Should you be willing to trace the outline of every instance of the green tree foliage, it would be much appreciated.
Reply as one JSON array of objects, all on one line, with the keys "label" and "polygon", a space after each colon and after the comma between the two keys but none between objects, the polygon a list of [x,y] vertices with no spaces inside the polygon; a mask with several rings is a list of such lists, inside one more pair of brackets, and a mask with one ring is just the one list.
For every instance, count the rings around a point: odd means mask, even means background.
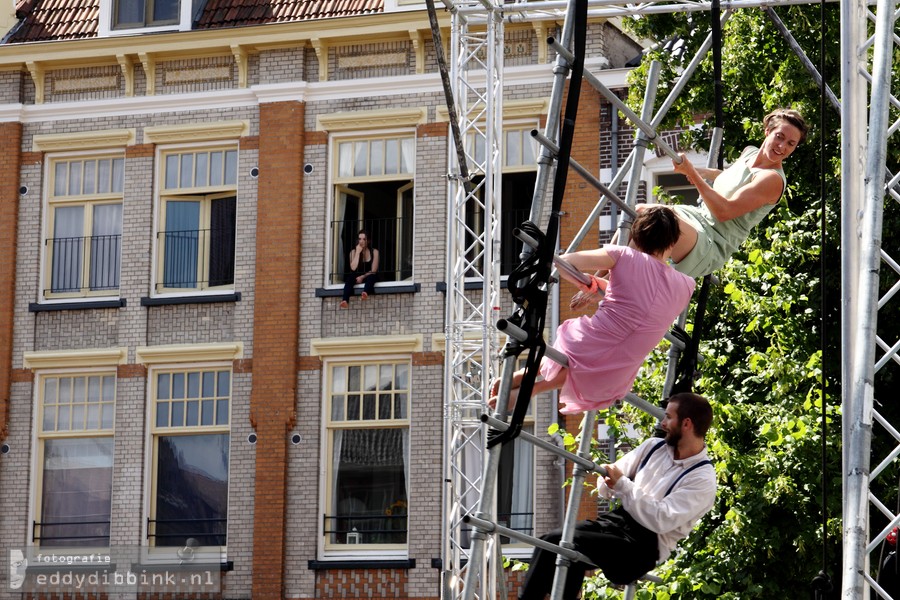
[{"label": "green tree foliage", "polygon": [[[776,107],[794,107],[814,126],[808,139],[784,164],[790,186],[783,200],[717,276],[719,284],[711,293],[697,390],[714,404],[715,420],[707,441],[717,463],[720,486],[716,506],[659,572],[665,583],[641,585],[637,599],[738,599],[811,597],[810,581],[824,567],[839,591],[841,540],[840,295],[840,156],[839,117],[828,103],[820,127],[819,92],[815,83],[762,9],[742,9],[735,12],[723,30],[722,61],[726,161],[730,163],[746,145],[758,145],[763,138],[762,117]],[[649,60],[658,59],[664,64],[658,103],[709,32],[709,14],[683,13],[636,18],[627,22],[637,35],[666,42],[647,54],[635,73],[629,101],[633,108],[640,106]],[[826,29],[821,33],[818,5],[778,8],[778,14],[817,66],[820,35],[826,35],[826,79],[839,98],[839,44],[839,6],[826,5]],[[671,111],[664,127],[688,127],[701,115],[701,125],[685,136],[682,143],[704,149],[713,120],[714,90],[710,55]],[[651,356],[636,390],[646,398],[658,397],[665,371],[665,354],[661,349]],[[876,375],[876,402],[897,385],[898,368],[893,363]],[[621,595],[596,577],[584,589],[587,598],[612,598]],[[883,319],[878,334],[891,343],[900,337],[900,319]],[[884,231],[896,231],[900,224],[896,201],[885,204]],[[898,141],[889,139],[888,168],[895,174],[900,166]],[[825,461],[822,455],[822,377],[827,384],[825,411],[827,419]],[[885,497],[896,499],[897,470],[883,476]],[[883,235],[883,248],[893,256],[900,256],[897,236]],[[898,279],[895,272],[882,267],[883,293]],[[625,413],[616,417],[641,422],[649,435],[652,425],[646,417]],[[827,546],[823,546],[823,490],[827,495]],[[876,432],[873,455],[884,456],[879,447],[897,443],[881,439]],[[879,406],[895,424],[900,418],[894,407]],[[873,514],[873,527],[884,526]]]}]

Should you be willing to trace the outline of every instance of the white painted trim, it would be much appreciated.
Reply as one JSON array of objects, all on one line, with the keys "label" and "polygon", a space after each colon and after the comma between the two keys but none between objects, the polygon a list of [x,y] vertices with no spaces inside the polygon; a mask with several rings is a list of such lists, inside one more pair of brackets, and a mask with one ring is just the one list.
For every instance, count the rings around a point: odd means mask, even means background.
[{"label": "white painted trim", "polygon": [[[258,85],[245,89],[218,90],[214,93],[206,92],[118,98],[75,102],[54,102],[37,105],[20,103],[0,104],[0,122],[42,123],[56,121],[93,119],[107,117],[186,112],[227,108],[253,107],[263,103],[293,101],[313,103],[361,98],[390,97],[442,93],[442,86],[438,74],[408,75],[407,76],[324,82],[297,82]],[[552,84],[552,64],[508,68],[503,74],[506,88]],[[602,83],[611,89],[627,87],[627,76],[631,69],[603,69],[594,73]]]},{"label": "white painted trim", "polygon": [[140,364],[151,365],[167,363],[203,362],[220,361],[230,361],[243,358],[243,343],[239,341],[228,343],[192,344],[178,344],[142,347],[135,348],[136,362]]},{"label": "white painted trim", "polygon": [[34,370],[80,367],[107,367],[127,363],[127,348],[123,347],[117,348],[25,352],[23,356],[23,367]]},{"label": "white painted trim", "polygon": [[391,354],[407,354],[423,351],[423,334],[413,335],[379,336],[338,337],[332,338],[317,338],[310,340],[310,355],[322,357],[356,357],[362,360],[371,360],[376,356],[382,357]]}]

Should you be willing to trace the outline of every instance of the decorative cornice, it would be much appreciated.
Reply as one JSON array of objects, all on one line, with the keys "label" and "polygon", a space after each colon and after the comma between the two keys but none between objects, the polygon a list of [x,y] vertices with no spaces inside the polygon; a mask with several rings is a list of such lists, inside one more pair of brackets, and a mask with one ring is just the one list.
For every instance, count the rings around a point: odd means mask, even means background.
[{"label": "decorative cornice", "polygon": [[23,357],[23,365],[31,370],[86,367],[108,367],[125,364],[127,357],[127,348],[118,348],[50,351],[26,352]]},{"label": "decorative cornice", "polygon": [[181,344],[141,347],[136,348],[136,359],[138,363],[148,365],[168,363],[225,361],[232,361],[243,357],[243,342],[234,342],[232,343],[191,344]]},{"label": "decorative cornice", "polygon": [[243,120],[239,121],[230,121],[195,123],[181,125],[145,127],[144,132],[144,143],[164,144],[173,143],[222,140],[229,139],[235,139],[249,134],[249,121]]},{"label": "decorative cornice", "polygon": [[423,337],[420,333],[415,335],[381,336],[369,336],[311,339],[310,344],[310,355],[324,357],[343,357],[373,355],[402,354],[410,354],[414,352],[421,352],[423,347]]},{"label": "decorative cornice", "polygon": [[128,129],[102,130],[62,134],[46,134],[34,135],[32,143],[32,151],[39,152],[58,152],[63,151],[114,148],[122,148],[135,144],[136,132],[134,128]]},{"label": "decorative cornice", "polygon": [[316,127],[317,131],[341,131],[391,127],[413,127],[426,122],[427,112],[427,107],[388,109],[365,111],[344,111],[318,116]]}]

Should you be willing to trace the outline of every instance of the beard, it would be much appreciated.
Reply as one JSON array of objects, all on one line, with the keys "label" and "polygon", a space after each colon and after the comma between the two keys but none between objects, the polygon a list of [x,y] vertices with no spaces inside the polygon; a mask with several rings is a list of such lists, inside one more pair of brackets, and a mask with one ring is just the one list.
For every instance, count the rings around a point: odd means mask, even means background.
[{"label": "beard", "polygon": [[668,446],[673,447],[677,447],[682,437],[680,430],[671,430],[666,432],[665,438],[664,438]]}]

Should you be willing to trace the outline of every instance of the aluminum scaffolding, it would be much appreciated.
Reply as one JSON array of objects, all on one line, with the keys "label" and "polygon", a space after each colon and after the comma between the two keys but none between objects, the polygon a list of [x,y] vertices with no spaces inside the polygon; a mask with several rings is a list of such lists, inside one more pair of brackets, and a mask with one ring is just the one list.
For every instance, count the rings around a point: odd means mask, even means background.
[{"label": "aluminum scaffolding", "polygon": [[[564,55],[571,32],[566,30],[568,1],[501,3],[491,0],[443,0],[451,15],[451,65],[452,95],[465,161],[452,156],[449,162],[446,355],[445,370],[445,477],[442,598],[454,600],[477,587],[478,598],[506,597],[497,577],[501,551],[495,535],[470,535],[463,526],[465,520],[479,523],[476,511],[483,493],[492,496],[496,467],[472,470],[472,460],[490,466],[482,415],[498,353],[499,268],[500,164],[502,145],[503,34],[505,22],[556,20],[564,22],[556,66],[531,215],[541,215],[558,127],[563,86],[569,66]],[[881,597],[890,598],[873,579],[869,557],[900,519],[870,491],[872,482],[900,455],[900,431],[874,410],[874,376],[879,369],[900,364],[900,341],[884,340],[877,335],[877,320],[900,289],[900,263],[881,249],[882,215],[885,199],[900,202],[900,176],[886,170],[886,140],[900,129],[900,119],[890,122],[890,108],[900,108],[900,90],[891,90],[891,60],[900,39],[895,32],[896,0],[841,0],[841,93],[838,107],[841,117],[841,242],[843,466],[843,558],[841,598],[867,599],[870,585]],[[661,0],[634,4],[623,0],[588,0],[588,17],[614,17],[711,10],[711,2]],[[873,423],[899,444],[870,471]],[[739,0],[721,3],[726,12],[747,8],[767,8],[816,3],[812,0]],[[613,193],[601,191],[602,200],[587,220],[570,248],[575,248],[594,225],[606,199],[618,203]],[[657,116],[643,115],[652,129],[656,127],[688,78],[683,76]],[[879,299],[879,273],[883,262],[899,280]],[[886,515],[890,525],[871,536],[868,517],[871,508]],[[477,207],[484,215],[484,230],[473,231],[465,215]],[[622,166],[618,174],[639,170],[641,149]],[[466,293],[467,277],[482,281],[481,294]],[[709,49],[710,39],[691,64],[693,68]],[[811,64],[794,41],[792,46],[812,72]],[[476,151],[480,145],[466,140],[484,141],[483,152]],[[472,184],[473,175],[480,176],[477,190]],[[615,190],[622,181],[618,178],[609,187]],[[792,42],[789,31],[781,31]]]}]

